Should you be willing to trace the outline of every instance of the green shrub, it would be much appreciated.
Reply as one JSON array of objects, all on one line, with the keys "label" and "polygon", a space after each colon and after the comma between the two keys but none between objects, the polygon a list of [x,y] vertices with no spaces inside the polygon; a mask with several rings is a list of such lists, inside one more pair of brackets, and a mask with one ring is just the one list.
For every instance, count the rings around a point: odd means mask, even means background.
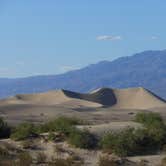
[{"label": "green shrub", "polygon": [[37,136],[37,132],[35,126],[33,124],[27,123],[23,123],[19,125],[14,129],[14,130],[11,135],[11,138],[15,140],[22,140],[32,137]]},{"label": "green shrub", "polygon": [[4,122],[4,121],[1,117],[0,120],[0,138],[8,138],[10,135],[10,129],[6,122]]},{"label": "green shrub", "polygon": [[161,116],[157,113],[153,113],[149,112],[150,113],[138,113],[135,118],[135,121],[143,124],[144,125],[148,132],[147,134],[155,140],[153,141],[159,145],[157,146],[161,146],[160,147],[164,144],[166,143],[166,126]]},{"label": "green shrub", "polygon": [[110,153],[114,153],[120,156],[126,156],[141,155],[146,154],[150,152],[151,153],[155,150],[159,149],[160,147],[160,145],[158,141],[157,141],[150,135],[148,130],[146,129],[134,129],[130,128],[118,133],[112,132],[104,136],[100,142],[100,145],[104,151],[108,151]]},{"label": "green shrub", "polygon": [[[148,124],[148,127],[144,126],[146,127],[143,129],[135,129],[129,128],[120,132],[112,132],[107,134],[101,139],[100,143],[99,143],[102,149],[109,152],[114,153],[120,156],[124,156],[141,155],[149,153],[152,153],[158,150],[160,150],[165,143],[165,139],[166,133],[165,126],[163,122],[160,118],[157,117],[157,119],[158,123],[153,120],[152,121],[153,125],[152,126],[154,127],[149,126],[149,121],[144,124]],[[164,126],[158,125],[160,120],[163,125]],[[151,117],[155,117],[152,115],[150,114]],[[154,118],[149,118],[152,119],[156,119]],[[147,121],[146,120],[142,120],[145,121]],[[144,119],[144,115],[143,118]]]},{"label": "green shrub", "polygon": [[49,132],[48,139],[48,140],[53,141],[55,140],[56,136],[53,132]]},{"label": "green shrub", "polygon": [[68,140],[68,141],[70,144],[76,146],[74,147],[89,149],[96,147],[97,143],[97,141],[94,135],[93,135],[86,130],[80,131],[82,130],[74,129],[70,134]]},{"label": "green shrub", "polygon": [[104,149],[106,151],[117,154],[117,155],[122,156],[132,155],[133,151],[136,147],[137,146],[135,140],[134,130],[133,128],[129,128],[119,133],[113,132],[106,134],[99,143],[103,150]]},{"label": "green shrub", "polygon": [[77,125],[81,123],[81,121],[75,118],[61,117],[60,117],[56,119],[40,126],[39,128],[39,132],[58,132],[62,133],[66,135],[70,135],[69,134],[73,128],[74,125]]},{"label": "green shrub", "polygon": [[164,125],[163,119],[161,118],[160,114],[156,113],[148,112],[143,112],[141,113],[137,113],[135,117],[135,121],[143,124],[147,127],[154,127],[154,126],[158,127]]}]

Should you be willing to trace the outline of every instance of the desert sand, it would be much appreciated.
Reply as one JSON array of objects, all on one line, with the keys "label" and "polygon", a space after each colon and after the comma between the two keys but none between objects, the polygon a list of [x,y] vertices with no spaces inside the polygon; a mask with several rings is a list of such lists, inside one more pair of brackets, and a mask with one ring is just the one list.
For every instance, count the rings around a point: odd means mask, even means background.
[{"label": "desert sand", "polygon": [[165,117],[166,102],[151,92],[143,88],[116,89],[102,88],[87,94],[83,94],[65,90],[57,90],[47,92],[32,94],[22,94],[7,98],[7,99],[0,100],[0,116],[7,120],[10,124],[17,124],[26,121],[37,122],[35,123],[46,121],[50,119],[56,118],[58,116],[74,116],[88,121],[95,124],[101,124],[113,122],[118,122],[131,121],[135,113],[142,111],[156,111],[161,113]]}]

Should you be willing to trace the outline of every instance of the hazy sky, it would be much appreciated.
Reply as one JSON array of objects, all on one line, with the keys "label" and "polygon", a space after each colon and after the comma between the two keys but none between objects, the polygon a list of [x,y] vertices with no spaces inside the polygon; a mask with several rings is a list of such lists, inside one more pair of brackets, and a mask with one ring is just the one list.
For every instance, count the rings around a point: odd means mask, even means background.
[{"label": "hazy sky", "polygon": [[137,52],[147,50],[166,49],[166,0],[0,0],[0,77],[18,77],[42,74],[55,74],[82,67],[103,60],[111,60],[121,56],[127,56]]}]

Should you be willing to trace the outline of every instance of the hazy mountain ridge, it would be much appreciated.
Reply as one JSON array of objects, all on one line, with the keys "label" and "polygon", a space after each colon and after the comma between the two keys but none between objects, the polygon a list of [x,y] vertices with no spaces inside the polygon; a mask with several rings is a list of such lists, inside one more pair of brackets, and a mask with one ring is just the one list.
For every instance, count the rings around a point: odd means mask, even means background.
[{"label": "hazy mountain ridge", "polygon": [[45,91],[53,89],[64,89],[81,92],[85,92],[102,87],[121,88],[134,87],[142,86],[154,92],[158,95],[166,99],[166,87],[165,89],[166,81],[166,50],[161,51],[147,51],[131,56],[119,58],[111,62],[107,61],[103,61],[96,64],[90,65],[82,69],[77,70],[65,73],[60,75],[40,76],[31,77],[14,79],[0,79],[0,96],[3,97],[14,95],[20,93],[28,93]]}]

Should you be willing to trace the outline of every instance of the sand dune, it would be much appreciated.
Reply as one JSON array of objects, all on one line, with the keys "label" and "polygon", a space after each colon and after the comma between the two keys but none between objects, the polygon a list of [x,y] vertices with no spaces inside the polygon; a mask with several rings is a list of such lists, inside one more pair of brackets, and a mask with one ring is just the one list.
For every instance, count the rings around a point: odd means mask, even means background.
[{"label": "sand dune", "polygon": [[17,95],[13,97],[3,100],[0,101],[0,105],[13,104],[21,104],[42,105],[58,105],[58,106],[74,108],[81,107],[102,107],[100,106],[109,107],[123,109],[147,109],[166,106],[166,102],[151,92],[143,88],[139,87],[139,88],[117,89],[102,88],[87,94],[83,94],[65,90],[51,91],[43,93],[31,94],[21,95]]},{"label": "sand dune", "polygon": [[113,106],[116,108],[124,108],[129,109],[127,108],[134,109],[148,109],[158,107],[162,107],[166,106],[166,102],[162,99],[151,92],[141,87],[137,88],[121,89],[115,89],[113,90],[116,100],[116,104]]},{"label": "sand dune", "polygon": [[[99,103],[92,102],[87,100],[79,99],[79,97],[75,97],[68,95],[67,96],[67,91],[63,90],[59,90],[55,91],[51,91],[43,93],[29,94],[23,94],[17,95],[13,97],[6,99],[0,101],[0,105],[16,104],[20,104],[43,105],[48,106],[52,105],[56,105],[64,107],[75,107],[73,108],[80,107],[99,107],[103,106]],[[74,93],[72,94],[78,94],[76,93],[72,92]],[[69,91],[68,92],[69,94]]]},{"label": "sand dune", "polygon": [[113,89],[105,88],[99,89],[88,94],[80,94],[67,91],[65,91],[65,94],[68,96],[75,98],[77,98],[90,101],[101,104],[104,106],[116,108],[129,109],[147,109],[159,107],[164,107],[166,106],[166,102],[162,99],[154,94],[148,90],[141,87],[139,87],[137,88],[117,89]]}]

